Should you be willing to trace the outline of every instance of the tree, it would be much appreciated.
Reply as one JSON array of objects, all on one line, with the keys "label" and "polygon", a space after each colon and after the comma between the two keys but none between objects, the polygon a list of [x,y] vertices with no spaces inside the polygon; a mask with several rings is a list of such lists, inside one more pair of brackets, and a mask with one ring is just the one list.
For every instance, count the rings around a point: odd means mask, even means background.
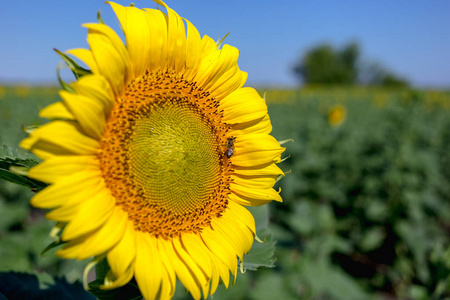
[{"label": "tree", "polygon": [[377,63],[362,64],[360,61],[360,49],[358,44],[353,42],[348,44],[341,49],[336,49],[328,44],[323,44],[313,48],[304,55],[294,67],[294,73],[304,84],[341,85],[351,85],[360,84],[373,86],[392,87],[409,87],[408,81],[397,76],[381,66]]},{"label": "tree", "polygon": [[304,83],[311,84],[325,84],[329,85],[338,84],[351,85],[356,83],[358,72],[357,67],[357,63],[359,55],[359,46],[355,43],[350,43],[343,49],[337,51],[327,44],[321,45],[308,52],[294,68],[294,72],[298,77],[302,78]]},{"label": "tree", "polygon": [[371,62],[364,65],[361,64],[360,71],[359,79],[360,83],[366,85],[382,87],[391,88],[406,88],[410,86],[407,80],[398,76],[394,74],[378,63]]}]

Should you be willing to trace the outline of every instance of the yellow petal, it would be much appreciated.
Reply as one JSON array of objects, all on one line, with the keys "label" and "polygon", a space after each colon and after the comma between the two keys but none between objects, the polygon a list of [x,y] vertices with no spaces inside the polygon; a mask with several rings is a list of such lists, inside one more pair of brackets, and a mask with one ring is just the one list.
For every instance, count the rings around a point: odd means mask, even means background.
[{"label": "yellow petal", "polygon": [[[214,282],[213,280],[211,283],[211,289],[210,294],[212,295],[216,291],[218,282],[216,282],[216,278],[220,278],[226,289],[227,287],[228,289],[230,278],[230,271],[226,264],[223,263],[216,254],[214,254],[215,258],[213,265],[214,266],[216,270],[214,273],[218,273],[220,275],[217,277],[213,277]],[[237,266],[237,262],[236,260],[236,264]]]},{"label": "yellow petal", "polygon": [[104,224],[104,225],[97,230],[81,237],[70,241],[61,249],[56,252],[58,256],[66,258],[75,258],[82,260],[92,256],[96,256],[107,252],[117,244],[123,236],[128,220],[128,215],[120,207],[115,206],[114,210],[109,219]]},{"label": "yellow petal", "polygon": [[227,267],[221,262],[217,260],[212,264],[213,270],[210,291],[210,295],[214,294],[218,286],[220,279],[222,277],[222,281],[226,287],[227,288],[228,288],[229,280],[229,271]]},{"label": "yellow petal", "polygon": [[147,23],[150,31],[148,57],[150,58],[148,67],[149,71],[154,71],[160,69],[165,69],[167,65],[167,57],[168,53],[167,48],[167,28],[166,17],[164,13],[158,10],[152,9],[144,9],[146,12]]},{"label": "yellow petal", "polygon": [[239,175],[254,176],[275,176],[284,175],[283,171],[274,163],[269,163],[269,164],[261,166],[253,167],[242,167],[236,166],[232,169],[234,169],[234,173]]},{"label": "yellow petal", "polygon": [[161,286],[161,299],[172,299],[175,292],[176,285],[177,279],[174,268],[171,262],[173,257],[170,257],[165,249],[168,242],[163,239],[157,239],[156,241],[158,245],[157,246],[158,251],[160,255],[166,272],[163,272],[163,280]]},{"label": "yellow petal", "polygon": [[103,24],[84,24],[83,26],[88,27],[88,37],[87,39],[92,53],[98,68],[98,73],[104,76],[108,80],[115,95],[120,95],[129,77],[131,69],[131,62],[127,50],[118,36],[111,28]]},{"label": "yellow petal", "polygon": [[196,262],[205,274],[212,274],[212,267],[210,253],[201,239],[198,235],[194,234],[185,234],[181,236],[181,240],[183,245],[186,250],[191,256],[196,258]]},{"label": "yellow petal", "polygon": [[[230,203],[231,202],[244,206],[256,206],[254,205],[253,204],[253,199],[252,199],[248,197],[244,197],[240,195],[234,193],[230,193],[228,197],[229,200],[232,200],[228,202]],[[269,202],[265,201],[260,205],[266,204]]]},{"label": "yellow petal", "polygon": [[217,46],[215,41],[210,37],[206,35],[204,35],[201,42],[202,44],[202,60],[209,56],[215,52],[217,51]]},{"label": "yellow petal", "polygon": [[114,275],[117,277],[126,272],[134,262],[136,255],[136,235],[134,227],[132,222],[127,222],[125,231],[123,236],[119,243],[107,253],[107,257],[108,263]]},{"label": "yellow petal", "polygon": [[92,52],[90,50],[81,48],[76,48],[78,49],[72,49],[65,52],[76,57],[82,61],[89,67],[92,72],[92,73],[97,74],[99,73],[99,69]]},{"label": "yellow petal", "polygon": [[76,206],[76,204],[85,199],[93,193],[96,193],[101,187],[101,171],[93,169],[91,170],[85,170],[74,173],[54,183],[35,195],[30,201],[33,206],[41,208],[51,208],[63,205],[70,206]]},{"label": "yellow petal", "polygon": [[267,107],[264,101],[254,89],[249,87],[236,90],[221,100],[219,107],[220,110],[223,110],[223,119],[225,123],[230,124],[250,122],[250,121],[263,118],[267,113]]},{"label": "yellow petal", "polygon": [[219,78],[216,80],[208,90],[210,91],[212,97],[216,99],[220,100],[229,94],[238,89],[242,87],[245,83],[247,77],[247,73],[241,71],[237,65],[232,67],[227,71]]},{"label": "yellow petal", "polygon": [[95,156],[56,156],[48,159],[42,162],[29,170],[28,175],[29,177],[48,183],[53,183],[60,179],[77,172],[84,171],[92,171],[99,170],[99,162]]},{"label": "yellow petal", "polygon": [[184,248],[180,242],[180,238],[176,238],[172,240],[173,246],[181,262],[185,266],[186,270],[192,275],[190,275],[195,281],[194,285],[184,286],[189,290],[191,294],[195,298],[200,298],[201,292],[200,287],[204,286],[208,283],[210,278],[210,274],[206,274],[199,266],[197,260],[197,255],[191,256]]},{"label": "yellow petal", "polygon": [[115,289],[121,287],[126,284],[133,278],[134,272],[134,264],[127,269],[116,277],[111,270],[109,270],[104,280],[104,284],[100,286],[100,289],[108,290]]},{"label": "yellow petal", "polygon": [[106,126],[106,122],[104,114],[104,108],[101,103],[94,98],[90,98],[82,95],[75,94],[62,90],[59,95],[63,98],[64,102],[71,112],[76,118],[81,127],[83,128],[87,135],[95,139],[100,140],[104,131]]},{"label": "yellow petal", "polygon": [[102,107],[105,119],[109,116],[111,110],[115,102],[113,93],[110,85],[107,80],[103,76],[99,75],[95,75],[86,75],[80,78],[76,82],[72,83],[73,88],[76,93],[87,97],[98,103]]},{"label": "yellow petal", "polygon": [[236,275],[237,269],[237,263],[236,254],[234,251],[232,246],[223,240],[218,232],[214,230],[214,219],[211,225],[212,228],[205,228],[201,233],[202,239],[212,253],[214,253],[222,262],[222,263],[226,265],[233,275]]},{"label": "yellow petal", "polygon": [[281,154],[285,148],[281,147],[276,139],[270,135],[262,134],[249,134],[235,139],[235,155],[231,159],[233,164],[244,167],[250,167],[260,165],[265,165],[279,160]]},{"label": "yellow petal", "polygon": [[164,6],[167,10],[168,15],[167,22],[167,32],[168,36],[167,43],[167,54],[168,52],[167,61],[167,67],[174,70],[179,72],[184,70],[186,63],[186,34],[185,27],[184,23],[182,19],[176,12],[166,5],[163,1],[159,0],[154,0],[157,4]]},{"label": "yellow petal", "polygon": [[267,113],[263,118],[257,119],[247,122],[233,124],[230,133],[231,136],[238,136],[246,134],[270,134],[272,130],[272,127],[269,116]]},{"label": "yellow petal", "polygon": [[[280,202],[282,202],[282,199],[278,192],[272,188],[263,190],[261,189],[255,189],[231,183],[230,186],[230,190],[235,193],[245,198],[253,199],[255,200],[249,200],[252,202],[252,206],[264,204],[273,200]],[[263,203],[258,203],[257,201],[261,202]]]},{"label": "yellow petal", "polygon": [[58,102],[51,104],[46,107],[39,112],[39,116],[43,118],[46,118],[51,120],[58,119],[74,120],[75,118],[73,115],[64,104],[63,102]]},{"label": "yellow petal", "polygon": [[45,215],[47,219],[58,222],[63,222],[65,223],[71,220],[73,217],[78,211],[78,205],[74,205],[70,206],[61,206],[49,212]]},{"label": "yellow petal", "polygon": [[66,226],[63,232],[62,237],[63,240],[71,240],[96,229],[103,225],[107,219],[112,214],[115,202],[111,195],[110,191],[105,187],[104,187],[90,197],[79,203],[79,208],[77,212]]},{"label": "yellow petal", "polygon": [[22,140],[19,145],[22,148],[31,151],[31,150],[36,143],[37,143],[39,139],[34,137],[30,137],[29,135],[29,137]]},{"label": "yellow petal", "polygon": [[[54,145],[58,148],[66,150],[68,155],[69,153],[83,155],[89,155],[96,154],[99,148],[99,144],[98,141],[90,138],[81,133],[79,127],[76,123],[68,121],[54,121],[40,127],[31,133],[30,136]],[[32,151],[38,147],[38,144],[34,144],[31,148]],[[57,151],[59,155],[62,151]]]},{"label": "yellow petal", "polygon": [[60,200],[64,200],[60,206],[46,214],[46,217],[51,220],[59,222],[64,222],[66,223],[72,221],[76,217],[84,203],[85,203],[86,199],[94,197],[105,188],[100,183],[95,186],[91,186],[93,188],[80,190],[72,195],[66,195]]},{"label": "yellow petal", "polygon": [[180,281],[186,288],[191,294],[194,299],[199,299],[201,295],[200,287],[198,285],[196,280],[201,272],[194,264],[190,258],[190,261],[185,252],[180,250],[179,246],[175,247],[175,245],[171,242],[167,241],[164,243],[160,243],[160,245],[164,245],[164,248],[170,260],[170,262],[176,274]]},{"label": "yellow petal", "polygon": [[[204,272],[197,260],[197,256],[201,256],[202,252],[196,253],[192,255],[186,250],[184,246],[181,242],[180,238],[174,238],[172,241],[174,248],[180,259],[189,270],[191,274],[195,275],[196,281],[202,285],[209,281],[209,274]],[[193,249],[190,250],[193,252]]]},{"label": "yellow petal", "polygon": [[194,79],[199,85],[205,89],[208,89],[212,86],[231,68],[236,66],[239,54],[239,52],[237,48],[228,45],[224,45],[224,47],[220,50],[215,51],[206,57],[203,58],[197,75]]},{"label": "yellow petal", "polygon": [[160,257],[155,238],[150,237],[149,233],[136,232],[136,263],[135,276],[141,292],[145,299],[155,299],[160,289],[163,277],[163,273],[165,270]]},{"label": "yellow petal", "polygon": [[113,2],[106,2],[110,4],[119,20],[125,35],[127,48],[130,58],[134,75],[136,77],[144,73],[149,66],[149,60],[152,58],[149,56],[149,52],[151,45],[150,34],[151,26],[147,22],[147,18],[144,11],[134,7],[125,7]]},{"label": "yellow petal", "polygon": [[243,253],[247,253],[250,249],[253,243],[256,232],[255,221],[253,216],[248,209],[238,204],[233,202],[229,202],[229,210],[227,210],[227,216],[232,220],[234,220],[236,229],[242,231],[242,235],[248,239],[246,244],[249,248]]},{"label": "yellow petal", "polygon": [[268,189],[273,187],[276,182],[276,180],[278,176],[254,176],[256,175],[251,176],[232,174],[231,173],[230,177],[233,181],[233,183],[239,185],[251,188],[264,189]]},{"label": "yellow petal", "polygon": [[187,80],[191,80],[197,73],[200,66],[201,58],[201,53],[202,43],[200,35],[197,29],[186,19],[184,19],[187,25],[187,29],[186,50],[187,54],[186,61],[186,66],[185,75],[184,75]]},{"label": "yellow petal", "polygon": [[49,141],[45,141],[41,139],[31,136],[21,141],[20,146],[25,149],[30,151],[40,158],[44,160],[58,155],[73,155],[72,151],[66,149]]},{"label": "yellow petal", "polygon": [[239,257],[241,261],[244,254],[245,242],[243,237],[238,235],[236,230],[234,229],[234,225],[232,220],[227,220],[232,222],[224,224],[227,218],[224,218],[225,212],[220,219],[217,220],[214,225],[214,230],[220,235],[222,240],[231,246],[232,246],[235,255]]}]

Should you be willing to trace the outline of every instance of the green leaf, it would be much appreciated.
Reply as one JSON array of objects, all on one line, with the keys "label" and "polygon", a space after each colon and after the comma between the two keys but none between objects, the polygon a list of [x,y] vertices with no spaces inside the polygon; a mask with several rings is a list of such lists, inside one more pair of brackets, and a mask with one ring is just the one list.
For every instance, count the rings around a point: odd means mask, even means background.
[{"label": "green leaf", "polygon": [[386,232],[385,232],[384,228],[378,227],[374,227],[365,232],[365,233],[361,241],[360,242],[360,246],[363,251],[366,252],[372,251],[376,249],[381,245],[384,240],[386,236]]},{"label": "green leaf", "polygon": [[2,162],[13,164],[13,165],[18,166],[26,167],[30,168],[36,165],[41,162],[41,160],[32,154],[28,153],[24,155],[20,154],[17,149],[13,149],[7,145],[3,145],[0,149],[0,167],[2,166]]},{"label": "green leaf", "polygon": [[9,272],[0,272],[0,299],[48,299],[52,300],[61,299],[76,300],[74,299],[89,300],[94,300],[94,297],[83,289],[82,285],[78,282],[71,284],[67,282],[64,278],[52,278],[47,275],[38,275],[25,273]]},{"label": "green leaf", "polygon": [[276,260],[274,256],[276,241],[273,241],[268,229],[258,231],[258,237],[264,242],[262,243],[255,241],[249,253],[244,257],[243,268],[245,270],[250,270],[255,271],[260,267],[264,267],[271,268],[275,267],[275,260]]},{"label": "green leaf", "polygon": [[0,179],[24,186],[29,188],[35,190],[39,188],[39,186],[29,179],[23,176],[15,174],[7,170],[1,169],[0,170]]},{"label": "green leaf", "polygon": [[[252,291],[251,295],[251,299],[275,299],[292,300],[299,299],[298,295],[293,295],[291,291],[288,287],[288,280],[279,273],[274,271],[263,273],[261,275],[255,283],[255,287]],[[300,288],[298,284],[297,282],[297,287]]]},{"label": "green leaf", "polygon": [[[272,237],[268,228],[269,222],[269,209],[267,205],[263,205],[265,206],[247,207],[252,214],[255,220],[255,226],[257,233],[257,238],[248,254],[244,257],[243,270],[256,270],[260,267],[274,267],[275,257],[274,259],[275,246],[276,242],[272,241]],[[257,240],[259,239],[262,243]]]},{"label": "green leaf", "polygon": [[119,288],[111,290],[103,290],[99,288],[103,284],[103,280],[97,279],[89,284],[89,292],[100,300],[121,300],[125,299],[134,300],[143,299],[139,289],[135,280],[133,279],[125,285]]},{"label": "green leaf", "polygon": [[40,162],[40,159],[31,154],[21,155],[18,151],[13,149],[6,145],[3,145],[0,149],[0,179],[24,186],[36,191],[40,190],[48,185],[47,184],[27,177],[20,174],[15,173],[11,171],[11,167],[15,167],[30,168],[36,165]]},{"label": "green leaf", "polygon": [[319,299],[318,295],[328,295],[327,299],[343,299],[347,300],[372,299],[363,288],[359,285],[357,281],[337,267],[332,265],[323,259],[319,260],[314,259],[308,256],[304,256],[300,261],[298,273],[309,287],[313,296],[312,299]]}]

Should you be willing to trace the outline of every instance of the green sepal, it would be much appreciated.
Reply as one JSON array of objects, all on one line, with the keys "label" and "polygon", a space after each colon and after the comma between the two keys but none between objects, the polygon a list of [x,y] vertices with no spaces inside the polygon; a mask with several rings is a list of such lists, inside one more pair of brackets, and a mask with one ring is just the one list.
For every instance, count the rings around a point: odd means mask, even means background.
[{"label": "green sepal", "polygon": [[93,73],[89,70],[81,67],[72,59],[65,54],[58,50],[59,49],[54,48],[54,50],[63,60],[67,65],[69,68],[73,73],[76,79],[77,79],[85,75],[91,74]]},{"label": "green sepal", "polygon": [[63,89],[72,93],[74,93],[74,91],[72,87],[67,83],[62,80],[60,73],[60,69],[68,66],[65,66],[61,64],[60,63],[57,67],[57,77],[60,84]]},{"label": "green sepal", "polygon": [[99,279],[104,280],[104,279],[107,275],[110,269],[109,265],[106,259],[107,258],[104,258],[98,262],[95,266],[95,270],[96,278]]},{"label": "green sepal", "polygon": [[45,248],[41,251],[40,256],[42,257],[49,251],[53,249],[62,245],[66,244],[67,242],[59,240],[57,241],[55,241],[46,246],[46,248]]},{"label": "green sepal", "polygon": [[221,49],[222,46],[226,37],[230,34],[230,31],[228,31],[228,33],[224,36],[221,38],[216,42],[217,50]]},{"label": "green sepal", "polygon": [[97,19],[100,24],[105,24],[101,16],[101,10],[99,10],[97,14]]},{"label": "green sepal", "polygon": [[280,163],[285,161],[286,160],[290,158],[290,155],[289,155],[286,157],[281,159],[280,162]]},{"label": "green sepal", "polygon": [[23,124],[22,129],[23,131],[29,134],[30,134],[36,129],[40,127],[42,125],[34,125],[24,126]]},{"label": "green sepal", "polygon": [[289,142],[294,142],[294,140],[292,139],[285,139],[287,140],[278,141],[280,145],[282,145]]}]

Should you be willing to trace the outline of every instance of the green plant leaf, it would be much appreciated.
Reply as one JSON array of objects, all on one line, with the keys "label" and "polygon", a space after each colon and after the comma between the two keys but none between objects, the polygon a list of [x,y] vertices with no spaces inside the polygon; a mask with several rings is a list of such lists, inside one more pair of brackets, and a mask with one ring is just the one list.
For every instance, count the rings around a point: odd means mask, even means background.
[{"label": "green plant leaf", "polygon": [[243,268],[245,270],[250,270],[254,271],[261,267],[265,267],[270,268],[275,267],[275,262],[276,260],[274,256],[276,241],[273,241],[268,229],[258,231],[258,236],[263,242],[263,243],[255,241],[249,253],[244,257]]},{"label": "green plant leaf", "polygon": [[248,254],[244,257],[244,261],[242,267],[243,270],[256,270],[260,267],[274,267],[275,257],[274,259],[275,246],[276,242],[272,240],[271,234],[268,228],[270,215],[268,205],[263,205],[265,206],[247,207],[252,214],[255,220],[255,226],[257,233],[257,238],[254,242],[252,247]]},{"label": "green plant leaf", "polygon": [[52,278],[47,275],[38,275],[26,273],[8,272],[0,272],[0,299],[47,299],[54,300],[58,299],[79,300],[95,300],[94,296],[85,291],[80,283],[78,282],[71,284],[67,282],[64,278]]},{"label": "green plant leaf", "polygon": [[47,184],[27,177],[23,175],[15,173],[11,171],[11,167],[30,168],[38,164],[41,160],[33,155],[29,154],[22,155],[16,150],[4,144],[0,150],[0,179],[24,186],[36,191],[40,190],[47,186]]},{"label": "green plant leaf", "polygon": [[41,160],[32,154],[28,153],[24,155],[20,154],[18,150],[12,148],[7,145],[3,145],[0,149],[0,167],[3,167],[2,163],[10,164],[12,165],[26,167],[30,168],[36,165],[41,162]]},{"label": "green plant leaf", "polygon": [[130,300],[134,300],[143,299],[139,289],[135,280],[133,279],[125,285],[119,288],[111,290],[103,290],[99,288],[103,284],[103,280],[97,279],[89,284],[89,292],[94,295],[97,299],[102,300],[121,300],[125,299]]}]

